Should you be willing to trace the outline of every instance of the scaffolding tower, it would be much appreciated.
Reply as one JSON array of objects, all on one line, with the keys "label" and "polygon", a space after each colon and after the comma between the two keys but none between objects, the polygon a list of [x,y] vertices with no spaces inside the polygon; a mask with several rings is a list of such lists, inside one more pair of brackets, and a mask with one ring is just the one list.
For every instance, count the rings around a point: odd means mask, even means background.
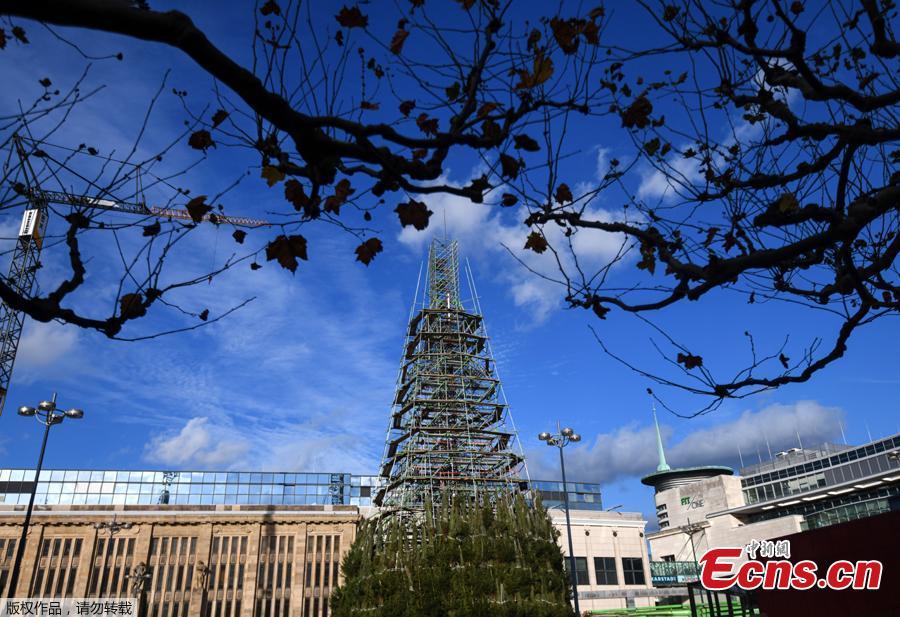
[{"label": "scaffolding tower", "polygon": [[374,501],[389,512],[414,513],[422,510],[426,500],[439,504],[443,493],[475,499],[486,498],[502,489],[518,490],[528,485],[522,477],[524,459],[509,415],[470,272],[466,272],[472,299],[464,304],[460,292],[460,267],[457,241],[435,239],[429,252],[426,286],[420,304],[418,293],[409,322],[380,472],[381,484]]}]

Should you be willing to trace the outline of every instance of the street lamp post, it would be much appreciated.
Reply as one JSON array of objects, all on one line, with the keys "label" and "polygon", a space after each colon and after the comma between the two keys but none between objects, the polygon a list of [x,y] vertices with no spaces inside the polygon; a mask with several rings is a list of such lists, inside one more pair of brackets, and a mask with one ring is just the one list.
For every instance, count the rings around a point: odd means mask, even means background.
[{"label": "street lamp post", "polygon": [[37,421],[45,426],[43,438],[32,487],[19,542],[16,548],[16,554],[8,588],[10,596],[16,593],[25,546],[35,500],[37,486],[40,476],[44,456],[51,426],[62,423],[65,418],[81,419],[85,413],[80,409],[73,408],[65,411],[57,410],[56,399],[56,392],[50,401],[41,401],[37,407],[23,406],[18,409],[18,415],[25,417],[34,417]]},{"label": "street lamp post", "polygon": [[580,610],[577,587],[577,575],[570,519],[568,492],[563,452],[563,448],[572,443],[576,443],[581,440],[581,436],[568,427],[560,429],[557,422],[558,433],[554,435],[547,432],[540,433],[538,438],[549,446],[554,446],[558,448],[560,460],[566,521],[570,562],[570,579],[572,584],[574,605],[576,614],[580,616]]}]

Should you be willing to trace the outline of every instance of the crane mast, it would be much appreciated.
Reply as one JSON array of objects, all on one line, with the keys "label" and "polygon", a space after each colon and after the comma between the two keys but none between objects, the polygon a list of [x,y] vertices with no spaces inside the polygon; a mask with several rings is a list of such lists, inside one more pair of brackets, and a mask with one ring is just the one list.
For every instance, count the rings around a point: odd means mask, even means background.
[{"label": "crane mast", "polygon": [[[24,213],[12,259],[6,279],[7,285],[20,295],[26,297],[30,296],[34,288],[42,243],[47,227],[46,204],[32,202],[36,207],[27,209]],[[20,311],[14,309],[5,302],[0,302],[0,413],[1,415],[10,383],[17,350],[23,327],[25,315]]]}]

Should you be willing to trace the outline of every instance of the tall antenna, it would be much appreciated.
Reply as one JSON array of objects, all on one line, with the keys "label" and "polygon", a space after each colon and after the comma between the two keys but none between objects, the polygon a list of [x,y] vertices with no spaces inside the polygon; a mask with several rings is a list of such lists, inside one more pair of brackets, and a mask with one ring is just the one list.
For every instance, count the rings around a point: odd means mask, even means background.
[{"label": "tall antenna", "polygon": [[848,442],[845,434],[843,422],[842,420],[839,420],[839,424],[842,438],[844,443],[844,445],[848,445]]},{"label": "tall antenna", "polygon": [[659,462],[657,468],[657,472],[669,471],[671,469],[666,460],[660,431],[655,407],[655,403],[651,397],[651,404],[652,412],[656,435],[658,456]]},{"label": "tall antenna", "polygon": [[744,467],[744,463],[740,446],[739,442],[737,445],[737,450],[738,450],[740,465],[742,469]]}]

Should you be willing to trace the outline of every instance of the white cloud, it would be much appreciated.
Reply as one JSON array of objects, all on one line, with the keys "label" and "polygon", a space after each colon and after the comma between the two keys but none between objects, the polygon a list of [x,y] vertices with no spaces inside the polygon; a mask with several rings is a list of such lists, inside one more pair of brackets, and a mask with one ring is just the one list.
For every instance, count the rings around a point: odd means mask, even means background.
[{"label": "white cloud", "polygon": [[840,424],[843,414],[839,408],[823,406],[813,401],[800,401],[791,405],[775,404],[756,412],[745,411],[736,420],[693,433],[674,446],[671,454],[673,461],[681,465],[707,464],[715,460],[733,460],[737,458],[737,447],[741,448],[745,463],[750,463],[751,453],[755,455],[758,447],[763,457],[767,456],[767,444],[774,452],[797,446],[799,437],[804,446],[812,446],[836,438],[840,433]]},{"label": "white cloud", "polygon": [[[428,195],[424,200],[433,214],[430,218],[429,225],[425,230],[419,231],[409,226],[402,229],[398,239],[407,246],[418,248],[424,247],[433,237],[447,235],[463,242],[470,243],[480,236],[485,236],[485,226],[495,226],[499,224],[498,217],[493,212],[493,208],[485,204],[476,204],[463,197],[447,194]],[[478,244],[482,247],[489,245],[489,240]],[[446,178],[442,178],[440,182],[448,182]]]},{"label": "white cloud", "polygon": [[207,417],[192,417],[177,432],[165,431],[152,437],[145,446],[143,458],[147,462],[173,468],[212,469],[327,470],[338,472],[373,473],[378,467],[385,417],[378,416],[377,426],[360,422],[357,413],[335,411],[330,413],[287,413],[283,418],[265,417],[254,418],[249,415],[225,416],[220,423]]},{"label": "white cloud", "polygon": [[[592,445],[572,446],[566,448],[567,477],[577,482],[596,482],[606,484],[623,477],[637,476],[647,473],[656,466],[655,432],[652,426],[639,427],[630,425],[596,437]],[[542,450],[536,449],[528,453],[529,471],[532,477],[542,479],[553,479],[559,476],[558,462],[555,457],[550,457]]]},{"label": "white cloud", "polygon": [[46,367],[53,364],[59,359],[72,353],[79,341],[79,332],[75,327],[63,325],[55,322],[43,323],[28,319],[25,323],[16,358],[16,368],[25,372]]},{"label": "white cloud", "polygon": [[646,199],[657,199],[670,198],[683,188],[691,186],[700,182],[702,177],[699,171],[700,163],[696,157],[686,158],[676,154],[674,160],[666,166],[665,171],[650,167],[645,168],[641,173],[641,181],[637,193],[639,198]]},{"label": "white cloud", "polygon": [[196,417],[188,421],[178,433],[154,437],[146,447],[144,460],[169,466],[178,466],[211,467],[232,469],[249,449],[249,443],[243,439],[237,439],[224,435],[212,425],[207,417]]},{"label": "white cloud", "polygon": [[596,178],[603,178],[610,170],[609,164],[611,149],[603,147],[597,147],[596,170]]},{"label": "white cloud", "polygon": [[[774,452],[797,446],[799,434],[804,446],[813,446],[837,438],[843,413],[839,408],[824,406],[814,401],[800,401],[790,405],[774,404],[757,411],[744,411],[739,417],[712,427],[696,430],[674,444],[667,442],[673,431],[668,425],[661,426],[668,463],[674,468],[702,465],[738,465],[740,447],[745,464],[755,463],[757,451],[766,459],[768,447]],[[599,435],[593,443],[567,448],[567,470],[569,477],[579,481],[609,483],[628,477],[639,477],[654,471],[658,463],[655,432],[652,424],[642,426],[628,425],[613,432]],[[544,451],[536,450],[528,457],[532,477],[558,477],[555,461],[546,459]]]}]

